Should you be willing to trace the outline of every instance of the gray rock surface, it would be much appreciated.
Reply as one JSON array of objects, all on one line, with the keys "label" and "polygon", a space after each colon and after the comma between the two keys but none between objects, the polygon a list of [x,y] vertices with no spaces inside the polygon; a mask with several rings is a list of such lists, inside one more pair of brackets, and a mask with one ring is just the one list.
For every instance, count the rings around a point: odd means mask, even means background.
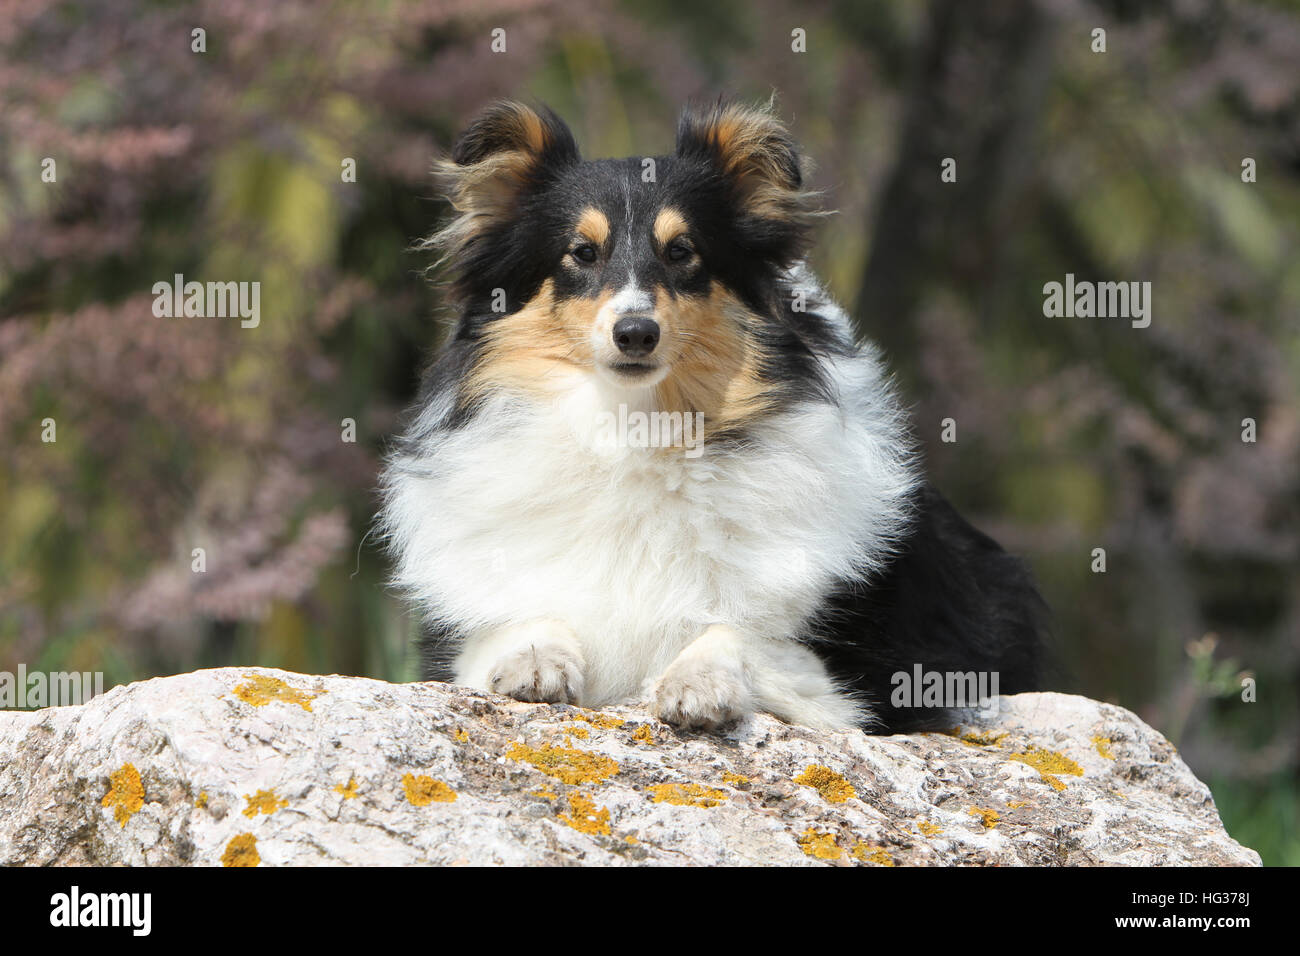
[{"label": "gray rock surface", "polygon": [[573,707],[527,704],[454,686],[301,675],[262,668],[226,668],[146,681],[114,689],[82,706],[0,714],[0,864],[387,864],[1144,865],[1259,865],[1259,856],[1226,835],[1210,794],[1162,736],[1123,708],[1047,692],[1000,698],[1000,714],[944,733],[874,738],[860,733],[820,734],[756,715],[721,737],[679,733],[633,707],[593,711]]}]

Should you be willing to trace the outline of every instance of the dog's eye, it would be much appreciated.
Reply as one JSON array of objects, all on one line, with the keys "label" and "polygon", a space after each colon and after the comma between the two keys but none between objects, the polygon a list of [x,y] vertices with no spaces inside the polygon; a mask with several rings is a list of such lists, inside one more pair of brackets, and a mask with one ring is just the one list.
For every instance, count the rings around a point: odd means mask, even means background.
[{"label": "dog's eye", "polygon": [[595,245],[590,243],[584,243],[571,250],[571,255],[577,260],[585,264],[591,264],[597,261],[598,256],[598,252]]},{"label": "dog's eye", "polygon": [[674,241],[669,244],[666,250],[667,257],[670,261],[677,262],[681,262],[689,258],[692,252],[691,248],[684,242]]}]

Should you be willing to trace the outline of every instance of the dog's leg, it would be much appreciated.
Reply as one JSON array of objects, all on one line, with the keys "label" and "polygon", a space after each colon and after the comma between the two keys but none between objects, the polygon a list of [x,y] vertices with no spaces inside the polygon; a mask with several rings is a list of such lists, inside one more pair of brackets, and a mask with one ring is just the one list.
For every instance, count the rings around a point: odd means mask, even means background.
[{"label": "dog's leg", "polygon": [[584,686],[582,651],[574,631],[563,621],[544,619],[506,627],[471,640],[457,658],[455,668],[457,682],[531,702],[581,703]]},{"label": "dog's leg", "polygon": [[819,658],[807,647],[793,642],[761,640],[724,624],[711,625],[679,654],[654,686],[653,709],[662,720],[684,728],[714,730],[759,709],[785,721],[823,730],[845,730],[861,726],[866,716],[862,705],[835,685]]}]

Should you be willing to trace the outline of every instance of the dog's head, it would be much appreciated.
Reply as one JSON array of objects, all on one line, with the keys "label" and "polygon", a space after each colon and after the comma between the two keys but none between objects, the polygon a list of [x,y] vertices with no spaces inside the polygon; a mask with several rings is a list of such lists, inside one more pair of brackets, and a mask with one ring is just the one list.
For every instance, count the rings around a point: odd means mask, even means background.
[{"label": "dog's head", "polygon": [[805,187],[805,165],[793,140],[771,111],[721,101],[685,109],[679,120],[675,151],[669,156],[583,161],[569,128],[553,112],[512,102],[496,103],[470,124],[439,171],[457,215],[434,239],[454,270],[454,290],[462,310],[460,335],[480,341],[482,348],[472,379],[482,387],[504,383],[553,394],[587,375],[628,391],[657,389],[660,404],[736,419],[755,412],[769,400],[772,349],[789,349],[800,341],[778,278],[802,256],[817,212],[814,197]]}]

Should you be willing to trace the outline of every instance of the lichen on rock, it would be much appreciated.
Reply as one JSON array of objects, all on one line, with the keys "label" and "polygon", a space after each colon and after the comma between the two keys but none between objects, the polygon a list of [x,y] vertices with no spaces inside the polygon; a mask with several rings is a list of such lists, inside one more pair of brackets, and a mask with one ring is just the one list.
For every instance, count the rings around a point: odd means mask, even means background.
[{"label": "lichen on rock", "polygon": [[413,806],[422,807],[434,802],[450,803],[457,799],[457,793],[445,783],[428,776],[406,773],[402,779],[403,790],[406,798]]},{"label": "lichen on rock", "polygon": [[131,817],[143,807],[144,790],[139,772],[133,764],[127,763],[110,775],[110,788],[101,801],[102,806],[113,809],[115,818],[124,828]]},{"label": "lichen on rock", "polygon": [[818,792],[822,798],[831,803],[842,803],[851,798],[857,797],[856,790],[844,777],[827,767],[819,765],[810,765],[799,775],[794,778],[795,782],[812,788]]},{"label": "lichen on rock", "polygon": [[301,675],[260,668],[229,668],[160,678],[113,689],[81,706],[0,713],[0,865],[508,864],[896,866],[915,865],[1258,865],[1259,857],[1225,834],[1210,794],[1163,737],[1124,709],[1074,696],[1045,693],[1000,698],[996,716],[967,715],[954,734],[870,736],[860,732],[820,733],[755,714],[718,735],[680,732],[637,707],[581,708],[524,703],[452,685]]},{"label": "lichen on rock", "polygon": [[312,709],[311,701],[317,696],[317,692],[305,691],[291,685],[282,679],[258,674],[248,674],[246,680],[233,690],[233,696],[255,707],[262,707],[276,701],[300,706],[309,713]]}]

